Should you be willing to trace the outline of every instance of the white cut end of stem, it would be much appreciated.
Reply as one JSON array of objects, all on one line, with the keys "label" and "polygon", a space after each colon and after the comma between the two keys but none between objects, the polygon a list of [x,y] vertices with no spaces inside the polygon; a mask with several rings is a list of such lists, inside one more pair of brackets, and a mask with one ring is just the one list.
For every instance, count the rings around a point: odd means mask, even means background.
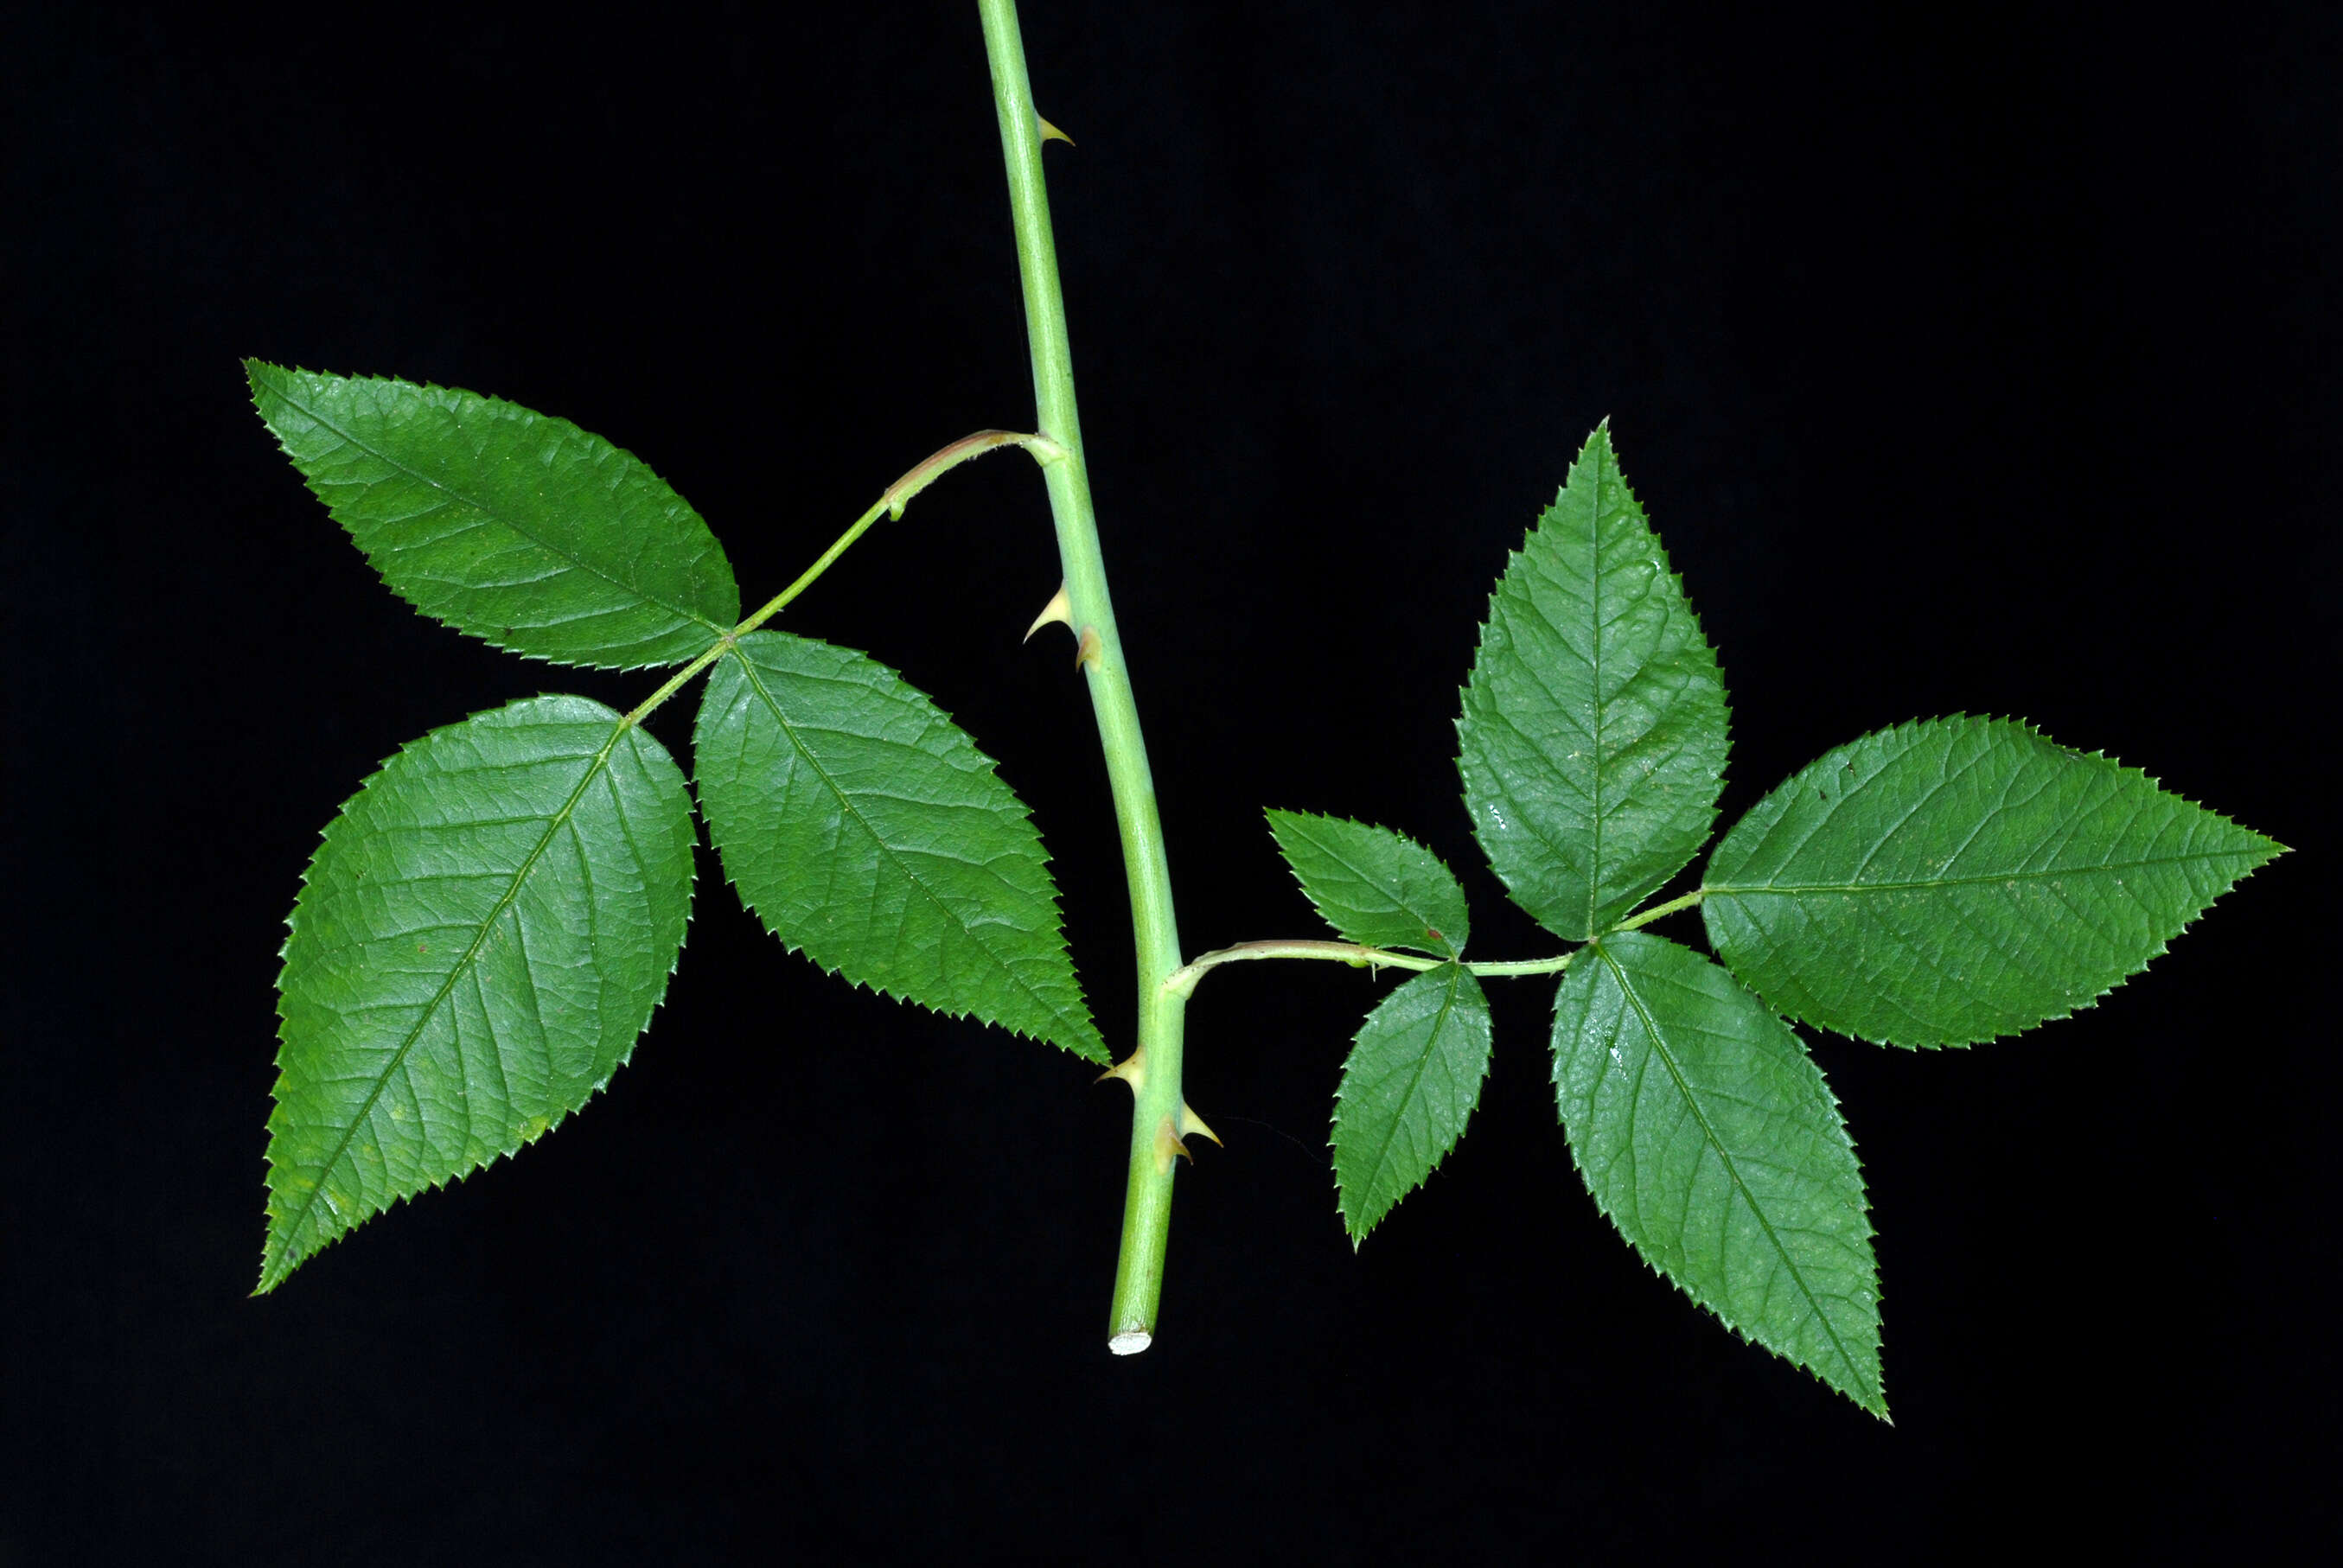
[{"label": "white cut end of stem", "polygon": [[1146,1351],[1151,1345],[1151,1334],[1144,1331],[1127,1331],[1111,1336],[1109,1344],[1110,1351],[1117,1356],[1127,1356]]}]

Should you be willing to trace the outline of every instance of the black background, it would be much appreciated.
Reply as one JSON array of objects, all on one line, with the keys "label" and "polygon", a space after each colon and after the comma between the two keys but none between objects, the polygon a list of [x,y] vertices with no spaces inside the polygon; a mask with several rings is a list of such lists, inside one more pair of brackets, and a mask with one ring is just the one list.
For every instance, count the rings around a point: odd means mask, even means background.
[{"label": "black background", "polygon": [[[338,10],[24,10],[9,39],[7,901],[5,1563],[503,1563],[820,1559],[1402,1562],[1569,1548],[1901,1556],[2024,1539],[2151,1555],[2333,1549],[2333,1008],[2297,999],[2331,978],[2331,790],[2312,769],[2333,706],[2338,12],[2308,5],[2169,30],[2134,8],[1701,12],[1660,5],[1035,5],[1025,22],[1041,108],[1080,143],[1048,156],[1101,531],[1155,762],[1188,950],[1312,930],[1258,809],[1335,810],[1418,834],[1464,877],[1483,956],[1551,950],[1487,872],[1455,797],[1452,723],[1486,592],[1588,429],[1604,415],[1725,667],[1736,734],[1725,820],[1828,745],[1919,714],[2008,712],[2130,762],[2296,847],[2102,1006],[2016,1042],[1926,1056],[1815,1039],[1865,1158],[1885,1280],[1888,1428],[1705,1319],[1616,1241],[1572,1172],[1545,1079],[1544,984],[1500,990],[1496,1066],[1461,1150],[1355,1256],[1334,1219],[1324,1125],[1347,1036],[1380,987],[1335,966],[1244,966],[1210,980],[1191,1012],[1189,1096],[1228,1140],[1183,1176],[1157,1348],[1116,1361],[1103,1345],[1128,1101],[1065,1055],[852,991],[761,937],[703,851],[693,930],[667,1003],[612,1088],[541,1147],[372,1222],[255,1301],[280,925],[320,826],[380,759],[421,731],[547,689],[630,705],[652,682],[526,665],[419,618],[383,589],[251,416],[236,357],[466,386],[564,416],[638,452],[709,517],[757,603],[921,455],[974,427],[1031,423],[1031,396],[982,46],[971,7]],[[1095,739],[1062,633],[1016,641],[1058,578],[1041,485],[1014,455],[958,471],[847,557],[785,624],[876,652],[954,711],[1037,811],[1099,1018],[1120,1044],[1132,1011],[1124,898]],[[649,724],[686,755],[688,703]]]}]

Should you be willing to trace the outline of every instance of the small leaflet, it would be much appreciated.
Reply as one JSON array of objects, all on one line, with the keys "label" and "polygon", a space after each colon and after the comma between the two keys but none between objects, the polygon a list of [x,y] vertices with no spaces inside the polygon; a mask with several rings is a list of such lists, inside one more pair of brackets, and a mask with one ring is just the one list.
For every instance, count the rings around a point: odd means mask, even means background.
[{"label": "small leaflet", "polygon": [[1334,818],[1272,809],[1266,814],[1274,838],[1307,896],[1324,919],[1347,940],[1379,948],[1398,948],[1444,959],[1461,955],[1469,933],[1469,916],[1463,892],[1445,865],[1430,850],[1389,829]]},{"label": "small leaflet", "polygon": [[1476,978],[1453,962],[1417,975],[1389,996],[1365,1019],[1343,1070],[1332,1132],[1340,1211],[1355,1246],[1408,1193],[1420,1185],[1463,1136],[1488,1070],[1492,1039],[1490,1009]]}]

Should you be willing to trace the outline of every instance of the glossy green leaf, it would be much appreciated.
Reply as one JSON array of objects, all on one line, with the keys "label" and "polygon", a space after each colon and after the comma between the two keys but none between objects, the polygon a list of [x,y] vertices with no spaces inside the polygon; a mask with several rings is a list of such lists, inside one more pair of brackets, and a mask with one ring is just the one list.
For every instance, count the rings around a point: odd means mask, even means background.
[{"label": "glossy green leaf", "polygon": [[1450,963],[1413,977],[1365,1019],[1343,1070],[1333,1123],[1333,1144],[1340,1211],[1355,1246],[1394,1205],[1424,1181],[1463,1133],[1489,1068],[1492,1038],[1490,1009],[1477,980],[1459,964]]},{"label": "glossy green leaf", "polygon": [[302,1261],[377,1211],[517,1151],[585,1103],[627,1058],[661,996],[684,938],[691,890],[693,830],[683,778],[658,742],[598,702],[548,695],[476,716],[411,742],[370,779],[327,829],[293,910],[280,981],[278,1077],[269,1129],[268,1233],[259,1289],[272,1290]]},{"label": "glossy green leaf", "polygon": [[1649,1263],[1743,1335],[1811,1371],[1868,1411],[1885,1416],[1879,1366],[1879,1294],[1861,1173],[1833,1096],[1792,1030],[1723,969],[1692,950],[1642,931],[1607,936],[1577,955],[1558,992],[1553,1043],[1557,1099],[1576,1164],[1601,1209]]},{"label": "glossy green leaf", "polygon": [[1110,1060],[1070,963],[1046,857],[1025,808],[965,733],[896,673],[859,652],[784,634],[753,632],[713,667],[694,734],[699,801],[729,879],[771,933],[849,980],[954,1015],[970,1014],[1103,1064]]},{"label": "glossy green leaf", "polygon": [[1443,958],[1461,954],[1470,930],[1464,894],[1451,872],[1432,851],[1389,829],[1330,817],[1271,809],[1266,813],[1274,838],[1308,898],[1324,919],[1347,940],[1380,948],[1399,948]]},{"label": "glossy green leaf", "polygon": [[1578,941],[1607,929],[1690,860],[1712,829],[1727,747],[1727,712],[1719,670],[1659,543],[1619,469],[1605,423],[1587,440],[1557,498],[1513,556],[1493,595],[1458,724],[1465,800],[1479,842],[1517,902],[1559,937]]},{"label": "glossy green leaf", "polygon": [[307,483],[392,588],[426,614],[503,648],[559,663],[637,668],[694,658],[739,619],[739,593],[727,558],[704,521],[639,459],[566,421],[476,394],[386,378],[337,377],[283,368],[255,360],[245,365],[258,411]]},{"label": "glossy green leaf", "polygon": [[2082,1008],[2143,967],[2231,884],[2280,851],[2279,845],[2164,789],[2138,770],[2058,746],[2016,720],[1953,717],[1884,729],[1826,754],[1759,803],[1717,846],[1706,871],[1703,913],[1714,948],[1745,981],[1786,1015],[1864,1039],[1908,1046],[1963,1045],[2014,1033]]}]

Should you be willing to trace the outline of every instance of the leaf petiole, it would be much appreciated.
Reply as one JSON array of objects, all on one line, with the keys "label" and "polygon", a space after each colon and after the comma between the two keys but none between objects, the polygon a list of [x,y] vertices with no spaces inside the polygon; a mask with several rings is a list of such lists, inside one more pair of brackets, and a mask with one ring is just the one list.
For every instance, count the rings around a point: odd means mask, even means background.
[{"label": "leaf petiole", "polygon": [[[1355,967],[1393,968],[1428,972],[1454,960],[1340,941],[1308,940],[1270,940],[1244,943],[1202,954],[1166,978],[1161,989],[1165,996],[1186,999],[1205,972],[1224,963],[1268,959],[1296,959],[1340,961]],[[1499,977],[1552,974],[1566,970],[1577,950],[1570,953],[1537,960],[1465,961],[1461,967],[1476,976]]]},{"label": "leaf petiole", "polygon": [[674,675],[620,720],[619,732],[638,724],[731,648],[739,638],[758,629],[820,578],[881,516],[900,520],[907,502],[952,467],[1005,446],[1022,446],[1044,467],[1065,457],[1064,449],[1043,437],[1024,433],[985,429],[948,445],[904,474],[793,582],[760,607]]},{"label": "leaf petiole", "polygon": [[[1452,960],[1349,942],[1315,940],[1264,940],[1206,952],[1167,977],[1161,989],[1167,997],[1189,998],[1204,973],[1224,963],[1269,959],[1296,959],[1340,961],[1357,967],[1405,969],[1413,971],[1431,971]],[[1571,952],[1536,960],[1463,961],[1462,968],[1478,977],[1517,977],[1564,972],[1579,949]],[[1632,931],[1668,915],[1700,905],[1706,890],[1698,890],[1643,911],[1610,928],[1604,935]]]},{"label": "leaf petiole", "polygon": [[1605,934],[1613,934],[1635,930],[1665,916],[1699,906],[1703,902],[1707,890],[1704,888],[1640,912],[1614,925]]}]

